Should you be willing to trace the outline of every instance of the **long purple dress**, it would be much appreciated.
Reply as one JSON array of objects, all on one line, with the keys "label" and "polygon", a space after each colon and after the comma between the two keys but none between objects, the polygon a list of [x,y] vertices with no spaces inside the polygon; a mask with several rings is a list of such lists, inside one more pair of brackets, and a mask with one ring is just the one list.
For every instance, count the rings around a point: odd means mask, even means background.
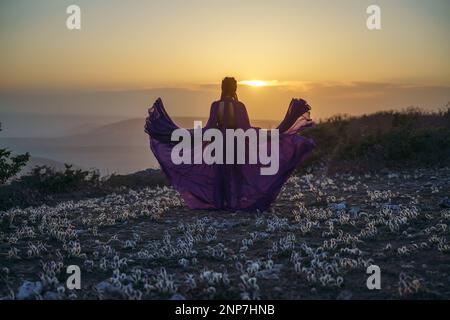
[{"label": "long purple dress", "polygon": [[[225,210],[264,211],[268,209],[279,193],[283,185],[298,165],[302,163],[315,147],[314,140],[298,135],[303,128],[313,125],[308,115],[310,108],[304,100],[298,99],[292,99],[284,119],[277,128],[279,132],[279,169],[276,175],[261,175],[260,169],[264,166],[260,163],[254,164],[223,164],[174,164],[171,159],[172,149],[179,141],[171,142],[171,136],[173,131],[179,128],[171,119],[164,108],[162,100],[158,99],[149,110],[149,115],[146,120],[145,131],[150,137],[150,146],[163,171],[173,186],[181,195],[188,207],[192,209],[214,209]],[[252,128],[244,104],[231,98],[226,98],[212,103],[209,120],[202,130],[213,128],[218,129],[224,133],[229,128],[246,130]],[[192,135],[194,130],[189,130]]]}]

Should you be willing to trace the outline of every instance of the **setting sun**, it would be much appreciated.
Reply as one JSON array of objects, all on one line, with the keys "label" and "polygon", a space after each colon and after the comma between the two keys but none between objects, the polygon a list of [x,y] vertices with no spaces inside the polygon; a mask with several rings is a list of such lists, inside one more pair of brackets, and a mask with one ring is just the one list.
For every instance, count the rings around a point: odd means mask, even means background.
[{"label": "setting sun", "polygon": [[245,81],[240,81],[239,84],[255,87],[262,87],[267,86],[270,84],[266,81],[260,80],[243,80]]}]

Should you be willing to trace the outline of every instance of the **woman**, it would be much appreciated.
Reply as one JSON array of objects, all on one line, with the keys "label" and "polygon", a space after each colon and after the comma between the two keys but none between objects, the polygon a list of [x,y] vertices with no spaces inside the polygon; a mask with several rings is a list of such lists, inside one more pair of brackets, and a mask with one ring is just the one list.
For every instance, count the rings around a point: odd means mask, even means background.
[{"label": "woman", "polygon": [[[309,105],[303,99],[293,99],[290,104],[286,116],[277,128],[279,132],[279,165],[278,172],[273,175],[261,175],[261,168],[265,166],[260,163],[230,164],[174,164],[171,159],[172,148],[179,142],[171,141],[172,132],[179,128],[170,118],[164,108],[162,101],[158,99],[149,111],[149,115],[146,120],[145,131],[150,137],[150,146],[163,171],[171,183],[191,209],[214,209],[227,210],[264,211],[268,209],[279,193],[283,185],[298,165],[302,163],[315,147],[314,141],[298,134],[303,128],[311,126],[313,122],[309,118]],[[245,104],[239,101],[236,93],[237,83],[235,79],[226,77],[222,82],[222,89],[221,100],[212,103],[209,120],[203,130],[217,129],[224,133],[226,129],[240,129],[247,130],[252,128],[259,131],[263,129],[251,127]],[[193,129],[189,133],[193,135]]]}]

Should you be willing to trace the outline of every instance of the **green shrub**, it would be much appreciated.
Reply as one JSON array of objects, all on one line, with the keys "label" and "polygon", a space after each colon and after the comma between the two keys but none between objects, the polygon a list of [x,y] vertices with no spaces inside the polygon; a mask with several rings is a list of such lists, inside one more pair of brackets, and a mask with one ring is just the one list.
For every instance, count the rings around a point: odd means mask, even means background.
[{"label": "green shrub", "polygon": [[10,179],[17,175],[26,164],[29,161],[30,157],[29,153],[24,154],[15,156],[12,156],[10,151],[4,149],[0,149],[0,185],[6,183]]},{"label": "green shrub", "polygon": [[142,171],[131,174],[125,175],[120,175],[114,174],[104,181],[104,185],[114,188],[126,187],[131,188],[141,188],[148,187],[165,186],[169,185],[168,179],[164,175],[161,170],[149,169]]},{"label": "green shrub", "polygon": [[57,171],[53,168],[46,166],[37,166],[28,174],[20,177],[9,184],[0,187],[0,210],[6,210],[15,207],[23,207],[36,206],[44,204],[53,204],[61,201],[70,199],[75,200],[102,194],[101,184],[102,182],[97,171],[85,171],[80,169],[74,170],[71,165],[66,164],[64,171]]},{"label": "green shrub", "polygon": [[53,168],[48,166],[37,166],[32,169],[31,173],[20,178],[20,181],[23,186],[37,190],[42,193],[62,193],[79,190],[86,188],[98,187],[100,184],[100,178],[99,173],[93,170],[87,171],[80,169],[73,169],[72,165],[65,164],[65,169],[62,171],[57,171]]},{"label": "green shrub", "polygon": [[37,166],[29,173],[7,185],[0,186],[0,210],[7,210],[14,207],[22,207],[37,206],[45,204],[53,205],[62,201],[73,200],[78,200],[106,195],[115,192],[126,192],[130,189],[137,189],[142,188],[168,185],[168,181],[160,170],[154,170],[150,169],[132,174],[128,175],[113,175],[107,178],[100,178],[98,173],[92,170],[86,171],[80,169],[74,170],[71,165],[65,165],[65,169],[61,171],[57,171],[51,167],[45,166]]},{"label": "green shrub", "polygon": [[[12,156],[11,151],[4,149],[0,149],[0,185],[4,184],[11,178],[17,175],[30,159],[30,155],[28,153],[20,155]],[[0,132],[1,130],[1,122],[0,124]]]},{"label": "green shrub", "polygon": [[314,127],[304,132],[305,135],[314,139],[317,145],[312,155],[304,167],[316,163],[324,163],[329,171],[371,171],[386,168],[409,166],[450,166],[450,107],[448,106],[439,112],[425,112],[414,107],[400,112],[388,111],[358,117],[336,116],[321,122]]},{"label": "green shrub", "polygon": [[361,158],[369,160],[371,158],[377,161],[382,161],[391,164],[400,164],[404,162],[417,162],[422,161],[427,164],[437,164],[447,162],[450,158],[450,130],[446,128],[436,128],[434,129],[423,129],[416,131],[402,130],[396,131],[378,136],[370,136],[364,137],[360,143],[353,145],[349,145],[342,149],[340,153],[340,158],[348,160]]}]

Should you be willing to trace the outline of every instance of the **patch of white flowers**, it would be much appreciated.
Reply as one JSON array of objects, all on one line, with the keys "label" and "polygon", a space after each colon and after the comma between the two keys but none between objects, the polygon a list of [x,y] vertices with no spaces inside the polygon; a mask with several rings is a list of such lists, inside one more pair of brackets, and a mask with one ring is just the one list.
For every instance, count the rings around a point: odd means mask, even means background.
[{"label": "patch of white flowers", "polygon": [[[32,299],[141,299],[218,298],[257,299],[304,296],[309,291],[315,298],[324,293],[327,298],[335,298],[335,292],[355,286],[360,287],[365,283],[352,283],[353,275],[358,274],[360,279],[364,278],[367,266],[393,260],[392,264],[415,265],[412,261],[436,257],[426,265],[439,269],[438,263],[450,263],[449,237],[450,209],[441,204],[447,186],[445,180],[433,179],[421,185],[417,181],[423,181],[431,173],[417,170],[412,172],[392,172],[385,174],[343,175],[330,176],[310,173],[291,177],[270,212],[257,214],[191,211],[186,209],[177,193],[170,187],[147,189],[74,202],[64,202],[52,207],[44,206],[0,212],[0,258],[8,267],[7,276],[0,277],[0,298],[15,299],[25,279],[34,289]],[[386,291],[389,297],[409,297],[434,283],[428,277],[427,269],[400,273],[399,282],[391,285],[392,291]],[[73,263],[82,269],[82,290],[74,292],[64,288],[65,268]],[[402,180],[412,180],[417,189],[402,191]],[[35,270],[36,277],[30,277],[31,271],[23,272],[19,265],[25,263]],[[436,170],[435,176],[449,177],[450,170]],[[441,288],[435,285],[433,291]]]}]

